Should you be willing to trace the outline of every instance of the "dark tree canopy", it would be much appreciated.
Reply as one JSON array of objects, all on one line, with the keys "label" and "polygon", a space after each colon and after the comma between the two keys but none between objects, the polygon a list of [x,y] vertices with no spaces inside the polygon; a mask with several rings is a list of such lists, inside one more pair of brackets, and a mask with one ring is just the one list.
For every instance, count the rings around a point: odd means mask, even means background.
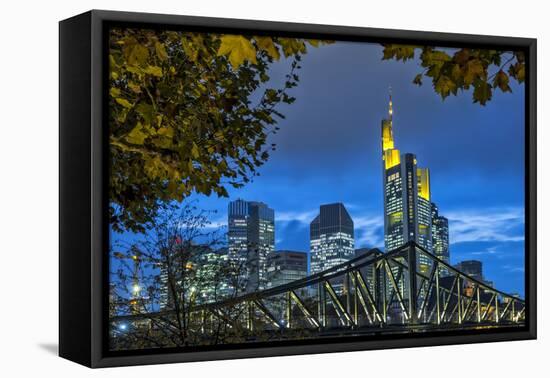
[{"label": "dark tree canopy", "polygon": [[420,62],[423,70],[414,77],[413,83],[421,86],[425,77],[431,80],[434,91],[444,99],[450,95],[457,95],[459,91],[465,91],[473,88],[472,98],[474,103],[484,105],[491,100],[494,91],[511,92],[510,79],[512,78],[519,83],[523,83],[525,79],[525,57],[522,51],[502,51],[496,50],[463,48],[459,49],[437,49],[433,47],[407,45],[389,44],[384,46],[383,55],[384,60],[392,59],[405,62],[414,59],[418,49]]},{"label": "dark tree canopy", "polygon": [[[277,118],[284,117],[276,108],[282,103],[290,104],[295,100],[286,92],[296,85],[299,79],[296,73],[302,55],[307,52],[306,43],[316,47],[319,42],[299,39],[258,36],[227,35],[135,29],[113,29],[110,36],[110,114],[109,118],[111,163],[110,188],[110,222],[114,230],[142,231],[151,222],[159,208],[181,201],[193,192],[228,196],[227,187],[241,187],[258,174],[257,169],[267,160],[274,145],[267,145],[268,134],[276,132]],[[286,79],[280,88],[270,88],[268,70],[271,64],[283,56],[292,59]]]}]

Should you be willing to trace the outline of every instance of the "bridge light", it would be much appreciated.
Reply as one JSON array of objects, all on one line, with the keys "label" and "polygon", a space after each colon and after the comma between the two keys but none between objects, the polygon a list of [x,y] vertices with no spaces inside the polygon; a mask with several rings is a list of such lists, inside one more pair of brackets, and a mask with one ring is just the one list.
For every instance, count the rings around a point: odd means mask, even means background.
[{"label": "bridge light", "polygon": [[136,285],[133,285],[132,289],[134,293],[139,293],[139,292],[141,289],[139,285],[135,284]]}]

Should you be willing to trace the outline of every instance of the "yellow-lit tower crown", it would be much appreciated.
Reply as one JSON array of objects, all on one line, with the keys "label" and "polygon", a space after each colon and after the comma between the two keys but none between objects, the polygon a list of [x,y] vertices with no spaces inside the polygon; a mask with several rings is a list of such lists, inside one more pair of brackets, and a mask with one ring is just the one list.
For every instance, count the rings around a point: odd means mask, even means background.
[{"label": "yellow-lit tower crown", "polygon": [[393,109],[391,93],[390,91],[389,103],[388,118],[382,121],[382,147],[383,151],[394,148],[394,144],[392,126],[392,119]]},{"label": "yellow-lit tower crown", "polygon": [[399,150],[394,148],[394,143],[392,126],[393,107],[391,89],[390,87],[389,101],[388,118],[382,121],[382,141],[383,159],[385,162],[385,168],[388,169],[399,164],[400,160]]}]

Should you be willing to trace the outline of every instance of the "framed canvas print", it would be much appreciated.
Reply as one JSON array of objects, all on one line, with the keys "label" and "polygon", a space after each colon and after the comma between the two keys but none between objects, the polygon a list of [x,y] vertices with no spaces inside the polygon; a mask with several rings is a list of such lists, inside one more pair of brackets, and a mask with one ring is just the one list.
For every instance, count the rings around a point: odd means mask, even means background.
[{"label": "framed canvas print", "polygon": [[536,338],[535,171],[536,47],[535,39],[390,30],[101,11],[92,11],[60,22],[60,356],[91,367],[144,364],[526,339]]}]

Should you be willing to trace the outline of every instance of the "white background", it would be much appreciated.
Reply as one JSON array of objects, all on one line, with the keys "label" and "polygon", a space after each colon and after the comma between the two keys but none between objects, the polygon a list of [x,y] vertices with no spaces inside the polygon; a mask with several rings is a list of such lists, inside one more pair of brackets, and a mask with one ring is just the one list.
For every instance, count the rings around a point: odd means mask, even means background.
[{"label": "white background", "polygon": [[[394,376],[405,374],[409,377],[443,376],[496,377],[544,376],[549,373],[543,369],[549,365],[548,330],[543,315],[548,313],[548,301],[544,299],[550,281],[543,276],[550,271],[546,254],[550,249],[548,234],[549,220],[543,216],[550,213],[549,199],[543,195],[550,192],[547,170],[549,155],[544,149],[550,142],[549,131],[545,127],[544,106],[547,101],[544,91],[550,87],[547,70],[550,33],[548,14],[543,1],[400,0],[323,1],[275,0],[242,1],[238,0],[187,0],[73,1],[69,2],[6,0],[1,3],[0,42],[0,292],[0,375],[4,377],[33,376],[62,376],[149,377],[154,376],[237,377],[292,377],[297,376],[340,377],[347,373],[365,376]],[[532,341],[331,354],[94,370],[87,369],[57,357],[58,187],[58,21],[93,8],[119,10],[331,24],[356,26],[533,37],[538,38],[538,98],[539,152],[538,156],[539,230],[539,341]]]}]

